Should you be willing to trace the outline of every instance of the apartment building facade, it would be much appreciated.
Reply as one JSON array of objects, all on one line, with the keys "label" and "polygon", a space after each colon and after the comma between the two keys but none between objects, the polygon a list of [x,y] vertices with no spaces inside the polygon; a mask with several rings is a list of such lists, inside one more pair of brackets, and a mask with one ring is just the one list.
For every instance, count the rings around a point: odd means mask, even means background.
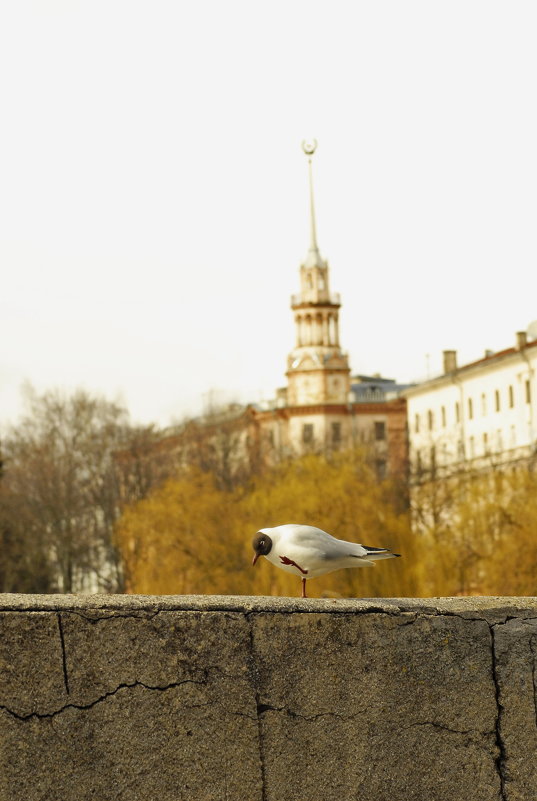
[{"label": "apartment building facade", "polygon": [[510,463],[530,459],[537,451],[537,339],[529,339],[526,332],[517,332],[514,346],[495,353],[487,351],[484,358],[458,367],[456,351],[444,351],[443,374],[418,385],[406,389],[403,393],[407,403],[410,473],[416,480],[432,475],[448,475],[463,465],[471,465],[478,469],[490,464]]}]

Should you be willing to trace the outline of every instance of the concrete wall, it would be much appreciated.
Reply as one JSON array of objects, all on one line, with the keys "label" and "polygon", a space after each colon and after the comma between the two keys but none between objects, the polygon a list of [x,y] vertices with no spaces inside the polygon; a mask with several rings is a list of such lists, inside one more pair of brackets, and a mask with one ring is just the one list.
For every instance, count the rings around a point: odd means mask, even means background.
[{"label": "concrete wall", "polygon": [[150,596],[0,596],[0,801],[109,801],[405,801],[536,801],[537,791],[537,599],[316,600],[266,598]]}]

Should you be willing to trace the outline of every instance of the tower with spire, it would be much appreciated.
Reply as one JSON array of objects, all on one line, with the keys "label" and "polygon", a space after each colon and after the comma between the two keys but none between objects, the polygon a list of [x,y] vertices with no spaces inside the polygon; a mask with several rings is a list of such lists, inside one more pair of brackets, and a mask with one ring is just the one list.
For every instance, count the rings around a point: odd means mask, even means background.
[{"label": "tower with spire", "polygon": [[380,477],[387,473],[403,475],[406,468],[407,446],[405,401],[398,394],[405,387],[377,374],[372,376],[356,375],[351,378],[347,354],[341,348],[339,334],[340,297],[330,291],[328,262],[321,255],[317,240],[312,168],[312,157],[318,145],[314,139],[311,143],[303,142],[302,147],[308,159],[310,236],[309,248],[300,269],[300,292],[292,296],[291,304],[296,330],[294,347],[288,356],[287,371],[287,386],[279,389],[273,400],[250,406],[252,428],[250,434],[251,441],[257,442],[263,459],[269,463],[314,450],[328,452],[339,449],[362,448]]},{"label": "tower with spire", "polygon": [[320,253],[317,240],[312,169],[312,157],[318,145],[314,139],[311,143],[303,142],[302,147],[308,159],[310,215],[310,245],[305,259],[300,268],[300,293],[292,296],[291,305],[295,320],[296,336],[295,346],[289,355],[287,375],[288,381],[287,402],[290,407],[301,407],[315,405],[339,405],[347,403],[350,390],[350,371],[347,354],[341,350],[339,339],[339,310],[341,305],[339,295],[330,292],[328,262],[323,259]]},{"label": "tower with spire", "polygon": [[296,327],[296,343],[287,360],[287,386],[278,388],[274,398],[247,404],[230,404],[172,431],[158,444],[158,448],[167,447],[180,464],[188,463],[192,456],[194,441],[207,443],[218,454],[224,445],[231,457],[232,470],[263,464],[271,465],[312,451],[328,452],[359,447],[381,479],[385,474],[406,477],[408,449],[407,441],[406,403],[399,392],[408,387],[376,374],[351,376],[347,354],[342,351],[339,338],[339,311],[341,307],[339,295],[330,292],[328,262],[322,258],[317,241],[312,169],[312,159],[317,142],[301,144],[308,159],[309,188],[310,243],[306,257],[300,267],[300,292],[292,296],[291,305]]}]

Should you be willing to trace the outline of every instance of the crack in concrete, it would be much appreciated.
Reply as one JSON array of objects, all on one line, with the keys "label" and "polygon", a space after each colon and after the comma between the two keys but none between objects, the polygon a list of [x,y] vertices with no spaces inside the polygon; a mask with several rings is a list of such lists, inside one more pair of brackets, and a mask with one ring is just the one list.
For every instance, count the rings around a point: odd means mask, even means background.
[{"label": "crack in concrete", "polygon": [[503,801],[507,801],[505,771],[506,773],[507,754],[505,745],[502,735],[502,716],[504,707],[501,701],[501,691],[497,665],[497,658],[494,625],[489,625],[491,641],[491,674],[495,692],[495,697],[497,713],[495,723],[495,743],[498,750],[498,754],[495,760],[496,769],[499,777],[500,785],[500,796]]},{"label": "crack in concrete", "polygon": [[448,726],[435,721],[417,721],[406,726],[400,727],[402,731],[417,727],[428,726],[442,730],[453,734],[470,735],[478,735],[482,737],[490,736],[495,734],[495,732],[485,731],[485,732],[475,729],[461,730],[452,728]]},{"label": "crack in concrete", "polygon": [[250,610],[243,613],[245,618],[249,621],[251,617],[260,616],[281,616],[304,615],[317,615],[343,618],[347,619],[352,616],[359,617],[377,614],[384,614],[388,616],[396,617],[402,614],[406,611],[394,606],[393,609],[389,609],[373,607],[366,609],[348,611],[344,610],[307,609],[301,610],[297,609],[289,610]]},{"label": "crack in concrete", "polygon": [[[65,607],[60,610],[63,614],[75,614],[91,623],[97,623],[122,618],[131,618],[141,620],[149,620],[161,614],[175,613],[213,615],[228,615],[232,620],[243,616],[247,619],[256,615],[275,615],[279,616],[313,614],[343,617],[382,614],[394,617],[413,614],[417,617],[457,617],[466,621],[483,621],[490,625],[502,625],[514,619],[523,621],[535,620],[535,616],[524,618],[519,614],[512,615],[507,614],[494,621],[494,613],[498,614],[500,607],[488,609],[474,615],[467,613],[425,606],[416,609],[394,604],[387,607],[371,607],[360,609],[253,609],[246,610],[230,606],[213,609],[194,609],[182,607],[156,610],[152,607],[140,607],[128,613],[114,608],[104,610],[107,614],[101,615],[85,614],[76,608]],[[41,606],[23,607],[16,609],[0,602],[0,612],[17,614],[34,613],[53,613],[59,611],[45,605]]]},{"label": "crack in concrete", "polygon": [[537,727],[537,679],[536,670],[537,656],[535,644],[537,640],[537,635],[532,635],[529,640],[530,648],[533,657],[532,664],[532,674],[533,694],[534,712],[536,729]]},{"label": "crack in concrete", "polygon": [[258,684],[257,678],[258,678],[256,666],[253,624],[248,612],[245,616],[249,624],[249,642],[250,672],[251,682],[254,692],[256,708],[256,716],[251,718],[257,723],[257,732],[260,767],[261,787],[261,801],[267,801],[267,780],[265,764],[265,745],[263,728],[261,716],[259,713],[260,699]]},{"label": "crack in concrete", "polygon": [[389,739],[393,737],[393,731],[402,732],[415,728],[430,727],[455,735],[461,735],[470,738],[474,744],[477,737],[482,738],[486,738],[495,737],[495,731],[482,731],[478,729],[459,730],[435,721],[419,721],[403,726],[392,727],[390,731],[371,732],[367,735],[371,739],[380,740],[381,743],[385,743]]},{"label": "crack in concrete", "polygon": [[267,704],[257,703],[257,714],[258,718],[262,716],[269,711],[282,712],[292,718],[297,718],[308,721],[313,721],[323,717],[333,717],[340,720],[350,720],[363,715],[366,710],[362,709],[348,715],[344,715],[340,713],[332,712],[324,712],[311,715],[306,715],[286,707],[277,707]]},{"label": "crack in concrete", "polygon": [[65,643],[62,620],[61,613],[58,613],[57,616],[62,658],[62,667],[64,683],[65,690],[67,695],[70,695],[70,691],[68,677],[66,658],[66,654]]},{"label": "crack in concrete", "polygon": [[[13,717],[21,721],[27,721],[33,719],[51,719],[61,714],[68,709],[84,710],[88,710],[125,689],[132,689],[136,687],[141,687],[148,690],[163,692],[187,684],[205,685],[207,680],[197,681],[191,679],[187,679],[182,681],[170,683],[164,686],[158,685],[152,686],[138,680],[131,683],[123,683],[114,689],[104,694],[98,698],[86,704],[80,704],[70,703],[65,705],[59,709],[52,712],[44,713],[34,712],[24,715],[22,715],[10,709],[6,706],[0,706],[0,711],[4,711]],[[213,701],[201,704],[188,704],[188,708],[197,708],[211,705]]]},{"label": "crack in concrete", "polygon": [[[269,711],[282,712],[291,717],[311,721],[324,717],[333,717],[340,720],[351,720],[355,718],[363,716],[367,711],[367,709],[361,709],[348,715],[334,712],[325,712],[308,715],[301,713],[286,707],[278,707],[268,704],[257,703],[257,713],[258,717],[263,715]],[[418,721],[398,728],[402,731],[416,727],[429,726],[454,734],[469,735],[478,735],[484,737],[494,735],[496,731],[482,731],[475,729],[460,730],[452,728],[444,724],[434,721]],[[254,719],[249,715],[250,719]]]},{"label": "crack in concrete", "polygon": [[[494,619],[494,616],[485,612],[481,615],[472,615],[468,613],[437,609],[430,607],[425,607],[415,610],[397,606],[388,608],[374,607],[356,610],[316,610],[312,609],[296,610],[250,610],[243,613],[247,620],[254,616],[268,616],[317,615],[343,618],[356,617],[364,617],[381,614],[401,619],[401,627],[415,623],[422,619],[441,617],[455,617],[465,622],[483,622],[489,626],[502,626],[513,620],[518,620],[522,622],[529,622],[537,620],[534,616],[525,618],[518,615],[506,615],[499,619]],[[413,616],[410,620],[406,616]]]},{"label": "crack in concrete", "polygon": [[460,619],[465,622],[485,622],[489,627],[494,626],[501,626],[506,624],[513,620],[518,620],[522,622],[529,622],[535,618],[522,618],[517,615],[507,615],[501,620],[497,620],[493,622],[486,616],[471,616],[467,613],[461,613],[445,610],[433,610],[429,611],[423,610],[410,613],[406,610],[401,610],[401,616],[408,614],[416,614],[415,620],[404,623],[402,625],[409,625],[413,622],[417,622],[420,618],[449,617],[455,617]]},{"label": "crack in concrete", "polygon": [[140,610],[139,612],[127,613],[120,613],[113,611],[106,615],[90,616],[76,610],[65,610],[64,614],[76,615],[92,625],[118,619],[133,619],[142,621],[151,620],[159,614],[159,611],[150,612],[145,610]]}]

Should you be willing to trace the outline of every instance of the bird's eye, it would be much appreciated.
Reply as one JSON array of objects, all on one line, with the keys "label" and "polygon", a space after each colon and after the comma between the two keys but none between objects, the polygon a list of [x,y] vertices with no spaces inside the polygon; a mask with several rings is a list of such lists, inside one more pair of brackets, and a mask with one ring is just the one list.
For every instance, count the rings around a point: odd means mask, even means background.
[{"label": "bird's eye", "polygon": [[265,541],[266,540],[262,539],[259,542],[259,544],[262,548],[265,544]]}]

